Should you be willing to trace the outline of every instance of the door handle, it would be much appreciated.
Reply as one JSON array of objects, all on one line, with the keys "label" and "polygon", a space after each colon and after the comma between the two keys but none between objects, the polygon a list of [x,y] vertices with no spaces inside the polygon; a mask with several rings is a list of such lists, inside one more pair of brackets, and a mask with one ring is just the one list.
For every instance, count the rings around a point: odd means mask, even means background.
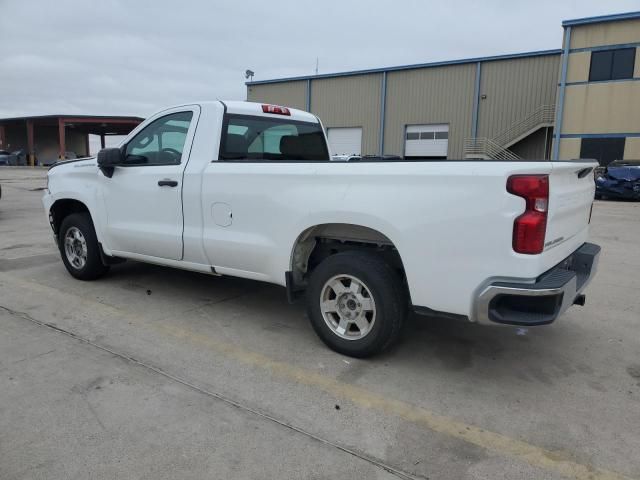
[{"label": "door handle", "polygon": [[163,179],[163,180],[158,181],[158,186],[163,186],[176,187],[178,184],[178,182],[174,180],[167,179]]}]

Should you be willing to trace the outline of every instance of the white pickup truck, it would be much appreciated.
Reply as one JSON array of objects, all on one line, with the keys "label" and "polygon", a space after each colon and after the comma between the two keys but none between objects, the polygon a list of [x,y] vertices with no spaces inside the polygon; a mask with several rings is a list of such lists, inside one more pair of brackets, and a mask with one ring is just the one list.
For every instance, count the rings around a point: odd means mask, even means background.
[{"label": "white pickup truck", "polygon": [[587,242],[594,187],[592,161],[389,161],[331,162],[321,120],[309,113],[280,106],[218,101],[176,106],[153,115],[128,135],[119,148],[104,149],[94,158],[61,162],[50,169],[43,202],[63,261],[70,274],[81,280],[97,279],[114,263],[129,259],[206,273],[247,278],[285,286],[290,301],[305,293],[308,315],[317,334],[330,348],[347,355],[363,357],[377,353],[397,340],[404,319],[410,311],[472,321],[483,324],[529,326],[550,324],[574,303],[584,304],[583,290],[595,272],[600,247]]}]

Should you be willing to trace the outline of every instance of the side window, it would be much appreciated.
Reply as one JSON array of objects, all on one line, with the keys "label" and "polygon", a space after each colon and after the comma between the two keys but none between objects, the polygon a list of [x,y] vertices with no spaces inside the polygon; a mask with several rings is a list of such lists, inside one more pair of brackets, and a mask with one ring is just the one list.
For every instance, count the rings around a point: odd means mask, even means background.
[{"label": "side window", "polygon": [[188,130],[192,117],[192,112],[179,112],[164,116],[154,121],[137,134],[126,146],[125,155],[125,163],[133,165],[176,165],[181,163],[182,154]]}]

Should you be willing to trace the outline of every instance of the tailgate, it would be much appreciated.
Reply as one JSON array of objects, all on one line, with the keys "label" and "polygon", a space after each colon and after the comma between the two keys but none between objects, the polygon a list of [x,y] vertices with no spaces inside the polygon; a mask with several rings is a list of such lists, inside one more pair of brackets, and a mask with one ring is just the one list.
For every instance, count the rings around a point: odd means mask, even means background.
[{"label": "tailgate", "polygon": [[568,161],[566,162],[552,162],[552,169],[549,179],[549,193],[548,220],[545,241],[545,252],[554,249],[566,250],[567,256],[582,244],[583,237],[582,233],[587,229],[594,196],[595,187],[593,170],[598,164],[593,161]]}]

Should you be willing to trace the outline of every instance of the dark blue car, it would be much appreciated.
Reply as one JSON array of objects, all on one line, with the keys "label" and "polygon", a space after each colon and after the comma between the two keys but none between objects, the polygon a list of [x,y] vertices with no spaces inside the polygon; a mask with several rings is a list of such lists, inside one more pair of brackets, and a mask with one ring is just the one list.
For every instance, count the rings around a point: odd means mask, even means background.
[{"label": "dark blue car", "polygon": [[596,178],[596,192],[595,194],[596,198],[610,198],[640,200],[640,161],[623,161],[621,160],[610,163],[602,174]]}]

